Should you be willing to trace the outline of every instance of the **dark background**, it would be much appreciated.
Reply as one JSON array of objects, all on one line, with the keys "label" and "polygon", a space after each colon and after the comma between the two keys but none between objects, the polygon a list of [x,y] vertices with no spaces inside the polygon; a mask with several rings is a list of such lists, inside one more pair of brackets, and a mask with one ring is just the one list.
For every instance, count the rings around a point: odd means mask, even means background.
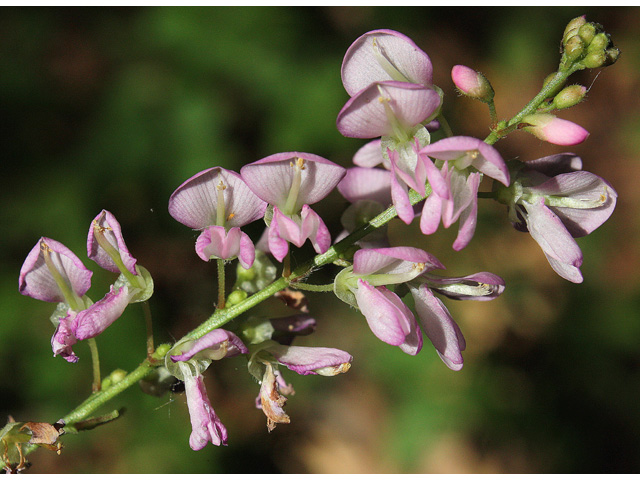
[{"label": "dark background", "polygon": [[[212,404],[229,431],[229,445],[192,452],[187,445],[190,428],[184,395],[151,398],[132,388],[108,406],[128,408],[120,420],[77,436],[66,435],[61,457],[42,449],[31,455],[33,473],[241,473],[245,472],[322,473],[565,473],[638,472],[640,465],[640,337],[638,163],[640,116],[640,8],[239,8],[3,8],[0,17],[0,151],[2,155],[0,249],[0,415],[23,421],[55,421],[81,402],[90,392],[91,364],[87,345],[76,346],[80,361],[74,365],[50,355],[52,305],[21,296],[17,289],[18,273],[26,255],[41,235],[67,244],[95,272],[90,297],[100,299],[114,278],[85,257],[88,223],[105,207],[118,217],[130,250],[155,278],[156,290],[151,302],[158,342],[180,337],[208,317],[215,301],[215,265],[202,263],[193,250],[194,233],[167,215],[167,198],[184,179],[212,165],[235,169],[276,152],[297,150],[318,154],[346,167],[362,141],[340,137],[334,118],[347,99],[338,74],[345,50],[359,35],[375,28],[396,29],[411,37],[433,59],[435,83],[446,91],[444,111],[455,133],[485,138],[489,123],[486,106],[456,95],[450,79],[451,66],[463,64],[482,71],[494,85],[499,118],[509,118],[538,92],[543,78],[557,67],[560,38],[567,22],[580,14],[603,25],[622,52],[618,64],[603,70],[581,72],[571,81],[591,87],[586,102],[559,115],[581,124],[592,134],[584,144],[569,149],[583,157],[585,169],[607,178],[619,194],[618,206],[609,222],[579,243],[585,255],[583,285],[573,285],[554,274],[534,240],[510,228],[503,206],[481,200],[478,232],[470,245],[458,254],[451,249],[456,227],[424,238],[415,224],[390,223],[393,244],[409,244],[433,252],[455,276],[486,270],[502,275],[508,286],[504,296],[492,302],[446,302],[468,339],[463,371],[448,371],[429,344],[414,358],[374,338],[361,315],[329,294],[308,295],[319,331],[299,344],[342,348],[355,356],[351,371],[336,378],[285,376],[298,390],[286,406],[293,422],[267,434],[264,415],[253,407],[259,386],[249,377],[242,357],[217,363],[205,373]],[[116,368],[133,369],[144,356],[143,311],[134,305],[98,339],[104,375]],[[519,132],[496,144],[504,158],[532,159],[568,150]],[[335,236],[345,202],[334,193],[317,207]],[[258,314],[288,313],[275,299],[255,309]],[[256,239],[261,227],[258,221],[246,230]]]}]

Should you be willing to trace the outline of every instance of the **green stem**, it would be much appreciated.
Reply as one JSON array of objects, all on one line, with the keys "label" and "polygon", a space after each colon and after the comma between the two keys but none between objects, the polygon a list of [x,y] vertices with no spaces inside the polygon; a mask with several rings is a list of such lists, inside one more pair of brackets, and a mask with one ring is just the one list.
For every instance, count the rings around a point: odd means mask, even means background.
[{"label": "green stem", "polygon": [[100,366],[99,355],[97,345],[95,338],[88,338],[88,344],[90,349],[92,361],[93,378],[92,391],[96,392],[100,391],[101,387],[101,381]]},{"label": "green stem", "polygon": [[153,354],[155,350],[154,341],[153,331],[152,318],[150,307],[148,301],[142,303],[145,319],[147,338],[147,358],[150,359]]},{"label": "green stem", "polygon": [[302,283],[295,282],[290,284],[291,288],[300,290],[320,292],[328,292],[333,291],[334,285],[333,283],[321,285]]},{"label": "green stem", "polygon": [[502,138],[516,129],[523,118],[536,112],[538,108],[557,88],[565,82],[570,75],[583,68],[578,64],[574,64],[568,68],[558,71],[551,81],[549,81],[533,99],[519,112],[507,122],[506,126],[500,129],[493,130],[484,141],[488,144],[492,145]]},{"label": "green stem", "polygon": [[225,291],[225,261],[222,259],[217,259],[218,283],[218,300],[217,309],[225,309],[225,298],[226,300]]},{"label": "green stem", "polygon": [[119,382],[106,389],[95,394],[63,418],[61,419],[67,424],[73,424],[85,418],[105,403],[142,379],[152,371],[156,367],[146,360]]}]

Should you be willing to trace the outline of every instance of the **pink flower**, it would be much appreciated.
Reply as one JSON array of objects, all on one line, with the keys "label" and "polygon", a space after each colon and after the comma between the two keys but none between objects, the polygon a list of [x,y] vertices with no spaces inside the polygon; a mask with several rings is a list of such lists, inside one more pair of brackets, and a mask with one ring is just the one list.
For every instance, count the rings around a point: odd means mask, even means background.
[{"label": "pink flower", "polygon": [[242,178],[257,196],[273,206],[273,214],[268,231],[268,239],[269,249],[276,259],[282,261],[288,252],[288,244],[292,243],[299,247],[309,238],[317,253],[325,253],[331,243],[329,231],[323,221],[309,206],[321,200],[329,194],[346,173],[345,169],[328,160],[313,154],[296,152],[285,152],[270,156],[245,166],[241,170]]},{"label": "pink flower", "polygon": [[196,253],[205,261],[214,258],[229,260],[238,257],[245,268],[249,268],[255,259],[255,248],[249,237],[238,228],[263,217],[267,204],[256,196],[244,182],[239,174],[219,167],[214,167],[198,173],[183,183],[171,196],[169,202],[169,212],[176,220],[185,225],[203,231],[196,243]]}]

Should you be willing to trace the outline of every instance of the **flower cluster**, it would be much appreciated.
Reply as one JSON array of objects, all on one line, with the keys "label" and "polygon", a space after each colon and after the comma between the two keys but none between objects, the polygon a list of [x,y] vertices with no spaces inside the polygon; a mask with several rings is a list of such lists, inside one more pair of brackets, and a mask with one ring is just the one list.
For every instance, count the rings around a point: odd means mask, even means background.
[{"label": "flower cluster", "polygon": [[[165,350],[164,361],[144,387],[150,394],[164,393],[166,378],[183,381],[192,425],[190,447],[198,451],[208,444],[227,445],[227,431],[212,407],[205,386],[204,373],[215,360],[244,355],[250,375],[261,385],[255,405],[265,413],[269,430],[290,420],[283,407],[295,389],[285,381],[281,366],[300,374],[332,376],[349,371],[352,355],[336,348],[293,346],[294,338],[314,332],[317,323],[296,291],[280,294],[297,313],[283,318],[243,318],[224,329],[220,328],[263,299],[261,292],[275,285],[270,295],[288,287],[332,292],[340,299],[361,312],[374,336],[412,356],[420,353],[425,334],[446,366],[457,371],[463,367],[464,335],[441,299],[489,301],[505,292],[505,280],[487,271],[456,277],[435,273],[445,268],[435,256],[419,248],[390,244],[384,224],[395,215],[408,225],[418,216],[420,231],[426,236],[459,223],[452,249],[459,251],[472,242],[478,217],[478,198],[491,198],[507,206],[509,221],[519,230],[529,232],[542,249],[554,271],[571,282],[581,282],[582,254],[574,238],[589,234],[607,220],[615,208],[618,193],[603,179],[582,169],[582,159],[568,152],[526,162],[515,160],[505,162],[493,143],[519,128],[557,145],[576,145],[589,135],[583,128],[549,113],[578,104],[586,94],[584,86],[558,86],[573,71],[614,62],[618,51],[598,29],[580,17],[571,22],[563,38],[563,58],[558,72],[552,75],[539,102],[507,121],[497,122],[493,87],[485,76],[466,66],[454,65],[450,76],[460,93],[489,105],[492,133],[485,140],[451,134],[441,112],[444,91],[433,84],[431,59],[409,37],[391,30],[375,30],[362,35],[348,48],[342,64],[342,83],[350,98],[337,116],[336,127],[343,136],[370,140],[353,155],[354,166],[347,169],[313,153],[281,152],[246,165],[238,173],[218,166],[205,169],[182,183],[170,196],[168,210],[173,219],[198,232],[195,253],[204,261],[217,260],[220,298],[212,321],[202,325]],[[103,268],[121,274],[104,298],[94,304],[86,295],[93,275],[67,247],[43,236],[26,258],[19,277],[20,293],[59,304],[51,318],[56,328],[52,341],[54,354],[76,363],[72,347],[77,341],[96,337],[120,316],[129,303],[148,300],[154,288],[150,275],[127,250],[118,221],[105,210],[92,221],[87,243],[88,256]],[[350,204],[340,218],[344,229],[332,242],[331,232],[313,206],[336,188]],[[328,287],[304,283],[314,269],[332,261],[343,267]],[[308,240],[315,251],[332,259],[291,267],[291,248],[301,248]],[[224,264],[238,259],[236,284],[226,298]],[[256,244],[241,228],[262,218],[267,228]],[[493,180],[491,191],[479,191],[484,176]],[[269,256],[282,265],[280,279]]]},{"label": "flower cluster", "polygon": [[19,277],[19,292],[36,299],[58,304],[50,319],[56,328],[51,341],[54,356],[59,355],[69,362],[76,363],[78,359],[71,347],[79,341],[96,337],[121,316],[128,304],[148,300],[153,292],[153,281],[148,271],[137,264],[137,260],[131,255],[124,241],[119,223],[109,211],[103,210],[92,222],[88,233],[87,246],[87,256],[104,269],[120,274],[106,295],[94,304],[86,294],[91,285],[92,273],[73,252],[61,243],[46,237],[41,237],[28,255],[21,269]]}]

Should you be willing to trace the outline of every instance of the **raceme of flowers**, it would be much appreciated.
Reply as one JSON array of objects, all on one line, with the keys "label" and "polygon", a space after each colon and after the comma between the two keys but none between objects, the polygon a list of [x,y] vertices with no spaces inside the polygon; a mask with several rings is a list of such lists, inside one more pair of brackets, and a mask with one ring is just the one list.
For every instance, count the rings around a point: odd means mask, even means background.
[{"label": "raceme of flowers", "polygon": [[[237,173],[221,167],[209,167],[186,180],[169,198],[169,214],[180,223],[199,232],[194,246],[201,260],[239,261],[237,290],[250,294],[275,279],[275,268],[268,255],[278,262],[288,262],[291,248],[300,248],[308,241],[319,255],[392,205],[400,219],[407,224],[417,221],[423,234],[430,235],[458,223],[458,232],[452,248],[460,251],[472,241],[477,223],[479,185],[484,175],[493,179],[493,190],[484,193],[507,206],[509,221],[518,229],[529,233],[542,249],[553,269],[570,282],[581,282],[582,254],[574,238],[589,234],[607,220],[615,208],[617,193],[604,179],[582,170],[582,160],[569,152],[529,161],[504,161],[497,149],[483,140],[465,136],[442,136],[439,119],[444,95],[432,82],[432,64],[427,54],[405,35],[391,30],[376,30],[362,35],[347,49],[340,74],[349,99],[337,115],[337,128],[344,136],[369,140],[353,155],[354,166],[347,169],[316,154],[297,152],[278,153],[246,165]],[[435,256],[421,249],[390,244],[384,227],[359,240],[351,263],[336,276],[332,290],[339,298],[361,312],[374,336],[412,356],[421,352],[424,333],[448,368],[459,371],[463,366],[464,336],[442,299],[491,301],[504,292],[505,280],[487,271],[449,278],[438,272],[445,268]],[[297,336],[313,333],[317,321],[305,312],[282,318],[249,318],[235,323],[231,329],[216,328],[198,338],[176,343],[165,358],[166,375],[184,382],[193,431],[188,444],[197,451],[209,444],[227,445],[227,430],[208,399],[203,374],[215,360],[245,355],[249,372],[260,385],[255,405],[265,413],[269,430],[291,421],[284,409],[287,397],[294,394],[293,386],[285,380],[282,367],[301,375],[332,376],[349,371],[352,355],[334,348],[291,346]],[[19,276],[20,293],[58,305],[51,317],[55,330],[52,340],[53,352],[71,362],[79,361],[72,348],[77,341],[94,338],[120,317],[129,303],[145,301],[152,295],[153,282],[126,247],[119,224],[111,212],[103,211],[91,222],[87,244],[88,258],[120,275],[103,298],[95,303],[87,296],[92,274],[75,254],[59,242],[43,236],[28,255]],[[524,129],[544,140],[559,145],[573,145],[584,140],[589,134],[580,126],[546,113],[530,115],[523,119]],[[452,69],[452,80],[462,94],[489,103],[495,94],[486,77],[470,68],[459,64]],[[350,204],[341,218],[344,229],[333,241],[327,225],[312,207],[336,188]],[[255,244],[241,228],[262,218],[266,225],[262,239]],[[412,190],[425,200],[417,203],[410,198]],[[413,309],[403,301],[411,295]]]}]

